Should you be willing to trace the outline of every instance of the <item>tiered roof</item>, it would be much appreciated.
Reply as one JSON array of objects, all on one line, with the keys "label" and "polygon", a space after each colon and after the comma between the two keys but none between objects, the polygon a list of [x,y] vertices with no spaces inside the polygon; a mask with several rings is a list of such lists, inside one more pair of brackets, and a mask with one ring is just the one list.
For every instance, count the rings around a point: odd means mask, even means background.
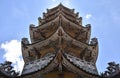
[{"label": "tiered roof", "polygon": [[[43,18],[38,17],[39,23],[38,27],[32,24],[30,26],[30,34],[31,42],[30,44],[26,37],[22,39],[22,50],[23,56],[25,63],[24,69],[22,74],[24,75],[36,72],[43,73],[47,73],[54,70],[54,68],[61,72],[65,70],[63,69],[66,69],[71,72],[76,73],[78,74],[83,73],[83,76],[88,76],[89,75],[92,78],[92,76],[97,76],[98,74],[96,66],[96,63],[95,65],[98,55],[98,43],[97,38],[92,38],[90,42],[91,26],[90,24],[85,25],[87,26],[82,26],[82,19],[78,14],[80,13],[74,13],[74,9],[70,9],[66,7],[61,4],[60,4],[56,7],[51,9],[47,9],[47,13],[43,13]],[[88,75],[86,73],[90,73]],[[98,77],[93,77],[96,78]]]}]

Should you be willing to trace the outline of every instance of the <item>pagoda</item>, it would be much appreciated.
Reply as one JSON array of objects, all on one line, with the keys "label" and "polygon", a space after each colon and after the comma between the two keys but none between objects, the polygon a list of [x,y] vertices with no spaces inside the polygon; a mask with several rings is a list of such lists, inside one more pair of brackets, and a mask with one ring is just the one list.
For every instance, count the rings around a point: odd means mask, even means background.
[{"label": "pagoda", "polygon": [[98,72],[96,66],[96,62],[98,55],[98,43],[97,38],[92,38],[90,41],[91,30],[91,26],[92,25],[88,24],[85,26],[82,25],[82,17],[79,17],[79,13],[75,13],[74,10],[75,9],[70,9],[66,7],[61,4],[59,4],[59,5],[51,9],[47,9],[47,13],[43,13],[43,18],[39,17],[38,20],[38,26],[31,24],[29,28],[31,42],[30,44],[27,38],[22,38],[22,42],[21,40],[22,46],[22,53],[24,61],[25,62],[21,77],[24,78],[99,78]]}]

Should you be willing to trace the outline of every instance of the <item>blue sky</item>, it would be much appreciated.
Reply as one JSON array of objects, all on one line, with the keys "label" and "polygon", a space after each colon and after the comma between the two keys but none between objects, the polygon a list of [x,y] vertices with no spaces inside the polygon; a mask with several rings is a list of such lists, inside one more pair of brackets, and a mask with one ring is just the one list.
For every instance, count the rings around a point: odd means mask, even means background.
[{"label": "blue sky", "polygon": [[22,70],[21,67],[24,64],[21,55],[21,48],[20,44],[21,38],[25,37],[29,38],[29,25],[32,24],[38,25],[38,17],[42,17],[42,14],[44,11],[45,13],[47,8],[51,8],[57,6],[60,2],[66,6],[70,8],[74,8],[75,10],[75,12],[79,12],[79,16],[82,16],[83,18],[83,25],[90,24],[92,25],[92,30],[91,37],[97,37],[99,42],[99,54],[97,62],[97,67],[99,72],[102,72],[106,70],[105,68],[107,67],[107,63],[111,61],[115,61],[116,63],[120,63],[120,34],[119,36],[120,32],[120,4],[119,6],[120,1],[118,0],[91,0],[93,1],[87,0],[0,0],[0,54],[1,60],[0,58],[0,63],[4,62],[5,60],[9,60],[13,62],[13,66],[14,65],[16,70],[20,71]]}]

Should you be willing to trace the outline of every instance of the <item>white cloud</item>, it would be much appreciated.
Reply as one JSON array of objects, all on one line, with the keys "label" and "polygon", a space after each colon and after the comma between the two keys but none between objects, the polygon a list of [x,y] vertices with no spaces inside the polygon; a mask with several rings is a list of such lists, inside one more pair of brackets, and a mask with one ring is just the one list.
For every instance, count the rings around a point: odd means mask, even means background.
[{"label": "white cloud", "polygon": [[88,20],[93,16],[90,14],[86,14],[85,18]]},{"label": "white cloud", "polygon": [[3,57],[4,58],[6,59],[4,60],[11,61],[13,64],[14,68],[16,71],[20,71],[21,72],[23,68],[24,62],[22,58],[21,46],[21,42],[17,40],[11,40],[11,41],[3,43],[2,43],[0,47],[3,49],[4,49],[5,53]]}]

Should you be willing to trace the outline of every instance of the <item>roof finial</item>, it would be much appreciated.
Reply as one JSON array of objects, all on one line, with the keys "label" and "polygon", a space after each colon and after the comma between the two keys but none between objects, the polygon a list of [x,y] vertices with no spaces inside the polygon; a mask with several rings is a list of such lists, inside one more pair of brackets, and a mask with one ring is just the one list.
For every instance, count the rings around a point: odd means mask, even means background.
[{"label": "roof finial", "polygon": [[59,6],[62,6],[62,3],[60,2]]}]

